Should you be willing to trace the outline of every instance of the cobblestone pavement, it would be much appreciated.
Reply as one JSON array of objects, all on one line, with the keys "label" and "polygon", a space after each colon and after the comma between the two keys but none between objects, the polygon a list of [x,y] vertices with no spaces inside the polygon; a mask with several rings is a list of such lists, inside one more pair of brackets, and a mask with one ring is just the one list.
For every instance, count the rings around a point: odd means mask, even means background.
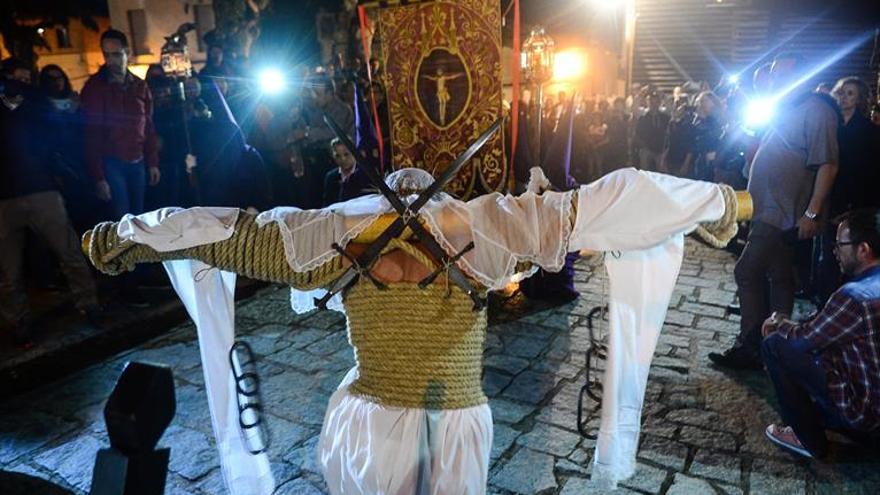
[{"label": "cobblestone pavement", "polygon": [[[777,418],[768,381],[759,373],[730,376],[707,365],[706,353],[726,349],[738,330],[737,317],[726,315],[725,306],[734,299],[733,258],[728,252],[712,250],[689,240],[684,264],[653,363],[647,391],[637,473],[615,493],[689,494],[880,493],[880,462],[876,453],[840,444],[833,463],[805,462],[785,454],[762,438],[763,427]],[[585,320],[590,309],[601,302],[606,283],[598,259],[580,261],[576,281],[584,296],[575,303],[513,319],[503,312],[495,316],[486,342],[484,388],[491,401],[495,422],[489,493],[558,494],[601,493],[588,483],[594,442],[576,433],[577,396],[584,379],[585,351],[589,345]],[[133,360],[164,361],[173,368],[177,382],[177,415],[159,444],[173,448],[166,494],[223,494],[193,327],[186,323],[163,337],[70,377],[0,405],[0,469],[48,479],[78,494],[87,493],[96,450],[107,445],[101,407],[126,361]],[[288,310],[286,289],[271,287],[237,306],[238,330],[258,353],[273,440],[270,455],[280,494],[315,494],[325,492],[313,456],[326,401],[354,360],[340,315],[327,312],[298,317]],[[598,403],[586,403],[590,425],[597,426]]]}]

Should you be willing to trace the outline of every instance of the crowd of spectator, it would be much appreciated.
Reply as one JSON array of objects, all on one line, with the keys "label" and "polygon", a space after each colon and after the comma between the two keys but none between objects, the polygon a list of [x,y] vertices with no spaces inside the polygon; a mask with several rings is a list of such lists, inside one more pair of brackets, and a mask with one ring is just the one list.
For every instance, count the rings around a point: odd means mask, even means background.
[{"label": "crowd of spectator", "polygon": [[[4,60],[0,88],[0,145],[4,151],[0,171],[0,300],[4,300],[0,314],[17,344],[30,345],[33,325],[26,280],[52,286],[56,274],[50,251],[65,277],[78,310],[90,323],[101,324],[103,309],[98,300],[95,278],[80,250],[79,236],[96,223],[163,207],[226,206],[263,210],[279,205],[317,208],[368,193],[368,181],[345,146],[331,142],[335,135],[322,119],[328,114],[350,137],[354,135],[354,95],[374,95],[379,115],[387,116],[378,81],[371,84],[369,75],[378,76],[379,65],[352,62],[347,70],[340,63],[314,69],[298,68],[285,93],[275,96],[261,93],[245,58],[229,57],[221,46],[211,46],[203,69],[186,78],[168,76],[159,63],[149,67],[144,80],[129,71],[129,42],[121,31],[110,29],[100,36],[104,63],[77,95],[62,68],[51,64],[38,71],[14,58]],[[149,304],[141,289],[160,279],[141,267],[132,274],[99,284],[111,286],[110,294],[122,304],[143,307]]]},{"label": "crowd of spectator", "polygon": [[[571,132],[570,166],[563,174],[547,169],[548,177],[561,177],[559,188],[592,181],[618,168],[629,167],[749,188],[755,210],[735,273],[742,315],[740,335],[730,350],[708,356],[719,366],[737,369],[769,369],[788,427],[772,424],[765,433],[772,441],[802,455],[823,456],[827,450],[823,425],[862,431],[880,426],[880,360],[877,356],[880,289],[880,164],[879,112],[864,81],[853,76],[814,89],[791,87],[805,61],[787,52],[755,71],[749,90],[729,81],[712,89],[705,83],[687,83],[666,94],[652,87],[637,88],[630,98],[557,94],[546,98],[539,107],[525,98],[519,104],[521,121],[541,124],[523,127],[531,156],[517,156],[516,183],[526,182],[527,165],[541,164],[559,132]],[[16,59],[4,60],[0,82],[0,291],[0,312],[17,344],[27,345],[33,337],[25,272],[41,273],[53,253],[80,315],[94,324],[101,324],[102,311],[95,277],[80,251],[79,235],[96,223],[167,206],[226,206],[263,210],[274,206],[323,207],[368,193],[372,190],[360,163],[382,168],[376,156],[359,161],[324,122],[327,115],[350,136],[355,136],[356,113],[370,120],[374,108],[380,134],[388,139],[388,116],[378,62],[355,59],[323,67],[295,69],[288,91],[277,97],[261,94],[248,74],[248,61],[212,45],[204,68],[189,78],[169,77],[158,64],[150,67],[143,81],[128,70],[129,47],[124,33],[110,29],[101,35],[104,64],[77,95],[62,68],[50,64],[38,72]],[[791,90],[777,97],[777,115],[762,127],[747,119],[747,104],[786,86]],[[139,289],[150,276],[138,271],[115,282],[113,291],[127,304],[142,305]],[[797,292],[812,299],[820,311],[805,323],[790,321]]]}]

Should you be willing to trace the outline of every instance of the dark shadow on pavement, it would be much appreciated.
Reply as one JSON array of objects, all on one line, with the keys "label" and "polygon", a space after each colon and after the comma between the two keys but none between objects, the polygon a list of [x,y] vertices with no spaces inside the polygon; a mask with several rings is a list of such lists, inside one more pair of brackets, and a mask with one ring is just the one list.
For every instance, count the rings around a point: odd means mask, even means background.
[{"label": "dark shadow on pavement", "polygon": [[22,473],[2,471],[0,471],[0,486],[4,495],[72,495],[75,493],[43,479]]}]

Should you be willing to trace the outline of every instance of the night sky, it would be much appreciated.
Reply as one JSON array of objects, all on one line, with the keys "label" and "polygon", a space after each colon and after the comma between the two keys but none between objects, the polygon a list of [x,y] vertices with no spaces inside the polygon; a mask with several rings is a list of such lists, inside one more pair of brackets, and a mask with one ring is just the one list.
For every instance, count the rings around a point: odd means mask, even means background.
[{"label": "night sky", "polygon": [[[612,14],[597,11],[592,0],[520,0],[523,37],[527,36],[529,29],[536,24],[543,24],[561,43],[572,42],[582,44],[592,39],[610,47],[619,40],[622,24],[620,13]],[[314,62],[318,53],[315,29],[315,16],[320,10],[337,11],[342,7],[342,0],[273,0],[271,10],[262,20],[263,32],[260,42],[266,48],[260,52],[271,53],[273,57],[283,57],[291,63]],[[761,5],[789,11],[796,10],[806,14],[823,12],[828,15],[858,20],[865,23],[875,23],[880,17],[880,1],[852,0],[829,1],[825,0],[754,0],[753,5]],[[508,23],[504,30],[504,42],[508,45],[511,34],[510,23],[514,16],[510,12],[507,17]],[[500,0],[501,9],[506,9],[512,0]]]}]

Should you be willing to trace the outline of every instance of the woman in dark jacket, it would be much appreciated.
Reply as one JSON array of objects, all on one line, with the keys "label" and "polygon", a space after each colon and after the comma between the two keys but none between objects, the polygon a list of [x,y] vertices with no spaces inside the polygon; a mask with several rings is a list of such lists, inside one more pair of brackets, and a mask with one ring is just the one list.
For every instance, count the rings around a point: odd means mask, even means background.
[{"label": "woman in dark jacket", "polygon": [[[880,148],[880,131],[869,119],[870,87],[859,77],[846,77],[837,82],[831,93],[838,104],[842,119],[838,132],[839,160],[838,172],[830,195],[829,220],[852,209],[880,206],[880,164],[877,159]],[[828,221],[820,239],[821,244],[816,279],[816,290],[819,303],[824,303],[843,281],[833,250],[835,240],[836,226]]]},{"label": "woman in dark jacket", "polygon": [[102,206],[93,193],[93,183],[86,171],[84,159],[83,124],[82,115],[79,109],[79,96],[72,88],[69,78],[60,66],[51,64],[44,67],[39,74],[39,88],[46,102],[45,128],[41,132],[42,144],[46,146],[49,162],[53,175],[57,178],[59,187],[67,205],[69,215],[76,231],[80,233],[104,218],[101,213]]}]

